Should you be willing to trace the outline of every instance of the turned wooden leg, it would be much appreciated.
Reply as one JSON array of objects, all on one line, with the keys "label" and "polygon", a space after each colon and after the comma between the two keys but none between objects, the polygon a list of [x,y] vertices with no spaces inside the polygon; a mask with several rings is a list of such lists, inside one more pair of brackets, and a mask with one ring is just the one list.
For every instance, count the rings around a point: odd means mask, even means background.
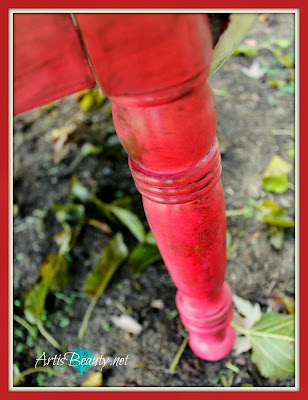
[{"label": "turned wooden leg", "polygon": [[223,358],[231,351],[234,341],[234,332],[230,325],[232,317],[232,299],[230,287],[224,280],[226,264],[226,229],[224,195],[220,179],[221,165],[218,141],[215,137],[216,123],[216,109],[215,100],[207,78],[210,68],[212,45],[209,21],[202,15],[169,14],[153,15],[104,15],[78,14],[77,20],[97,77],[113,104],[113,115],[116,131],[124,147],[130,156],[129,163],[136,185],[143,197],[145,212],[167,268],[178,289],[176,303],[183,323],[189,332],[189,343],[196,355],[207,360],[217,360]]}]

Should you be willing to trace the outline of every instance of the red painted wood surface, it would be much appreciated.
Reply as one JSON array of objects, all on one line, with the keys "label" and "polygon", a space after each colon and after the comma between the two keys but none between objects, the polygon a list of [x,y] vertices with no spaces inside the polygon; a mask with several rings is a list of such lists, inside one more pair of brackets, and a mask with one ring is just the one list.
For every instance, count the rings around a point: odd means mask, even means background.
[{"label": "red painted wood surface", "polygon": [[78,91],[96,85],[77,31],[69,14],[23,14],[15,13],[14,18],[14,51],[13,56],[14,68],[14,115],[21,113]]},{"label": "red painted wood surface", "polygon": [[217,360],[224,357],[231,351],[234,341],[234,332],[230,325],[233,310],[230,286],[224,281],[226,262],[226,227],[224,197],[220,179],[221,167],[218,142],[215,138],[216,122],[216,109],[214,96],[207,81],[211,61],[212,43],[209,21],[204,15],[190,14],[159,14],[155,15],[129,14],[77,14],[77,19],[87,50],[99,82],[113,102],[113,117],[117,133],[130,158],[130,167],[137,186],[142,195],[146,214],[161,253],[171,276],[178,288],[176,301],[182,321],[189,331],[189,342],[193,351],[202,358],[209,360]]}]

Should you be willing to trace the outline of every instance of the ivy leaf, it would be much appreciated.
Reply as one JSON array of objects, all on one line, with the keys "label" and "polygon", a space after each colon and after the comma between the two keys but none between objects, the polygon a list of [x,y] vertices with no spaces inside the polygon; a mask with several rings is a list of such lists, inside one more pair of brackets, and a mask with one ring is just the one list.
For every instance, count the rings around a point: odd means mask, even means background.
[{"label": "ivy leaf", "polygon": [[45,308],[45,302],[49,289],[47,282],[43,280],[36,283],[27,290],[24,295],[24,313],[27,320],[30,324],[36,324],[41,320],[44,308]]},{"label": "ivy leaf", "polygon": [[295,320],[293,315],[285,315],[274,312],[270,312],[263,315],[261,319],[253,327],[253,329],[247,331],[244,335],[248,336],[252,344],[252,355],[251,359],[257,366],[262,376],[269,378],[283,378],[294,375],[295,367],[295,351],[294,347],[295,327]]},{"label": "ivy leaf", "polygon": [[69,273],[68,264],[66,259],[64,255],[56,253],[49,253],[45,259],[40,268],[39,274],[43,279],[46,283],[50,289],[54,289],[59,288],[65,286],[68,281],[69,277]]},{"label": "ivy leaf", "polygon": [[133,274],[138,276],[150,265],[160,260],[161,260],[161,255],[158,248],[153,235],[152,232],[148,232],[145,241],[137,246],[130,255],[127,263],[127,267]]},{"label": "ivy leaf", "polygon": [[142,223],[136,215],[130,211],[126,209],[115,206],[109,203],[108,208],[108,209],[123,225],[127,227],[136,238],[139,242],[143,242],[145,239],[145,229]]},{"label": "ivy leaf", "polygon": [[287,175],[292,169],[291,165],[280,157],[276,155],[277,156],[273,156],[263,174],[262,179],[263,186],[265,190],[271,191],[279,194],[283,193],[289,189],[289,183]]},{"label": "ivy leaf", "polygon": [[107,286],[112,277],[118,268],[128,256],[128,250],[123,240],[123,235],[119,232],[109,241],[108,245],[104,248],[101,259],[93,271],[89,273],[86,279],[84,286],[84,292],[89,296],[93,298],[98,298],[103,292]]},{"label": "ivy leaf", "polygon": [[258,222],[276,226],[288,228],[289,227],[294,227],[295,225],[294,221],[289,217],[285,214],[285,209],[273,201],[269,200],[265,200],[257,209],[256,214],[256,218]]}]

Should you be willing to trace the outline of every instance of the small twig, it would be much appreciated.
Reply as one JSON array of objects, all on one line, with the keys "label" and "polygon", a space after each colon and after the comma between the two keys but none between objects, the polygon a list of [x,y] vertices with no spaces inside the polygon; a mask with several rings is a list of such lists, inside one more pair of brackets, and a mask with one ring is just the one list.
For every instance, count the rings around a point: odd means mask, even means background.
[{"label": "small twig", "polygon": [[18,385],[20,381],[22,381],[24,377],[30,374],[41,372],[48,373],[60,373],[51,368],[41,367],[34,368],[36,367],[31,367],[22,372],[18,374],[14,382],[14,386],[16,386]]},{"label": "small twig", "polygon": [[53,338],[51,334],[46,331],[41,321],[37,321],[37,326],[40,332],[50,344],[51,344],[57,349],[62,352],[63,351],[63,347]]},{"label": "small twig", "polygon": [[117,302],[116,301],[115,306],[124,314],[128,313],[127,312],[127,310],[121,303]]},{"label": "small twig", "polygon": [[284,129],[280,129],[276,130],[273,130],[271,131],[272,135],[287,136],[292,136],[293,138],[293,132],[292,130]]},{"label": "small twig", "polygon": [[225,376],[221,376],[221,381],[224,387],[229,387],[229,385]]},{"label": "small twig", "polygon": [[181,345],[172,362],[169,369],[169,373],[173,374],[175,371],[177,365],[188,342],[188,334],[184,339]]},{"label": "small twig", "polygon": [[14,234],[25,230],[30,228],[31,223],[32,224],[35,224],[40,221],[41,218],[33,216],[28,216],[19,224],[18,225],[14,225]]},{"label": "small twig", "polygon": [[35,339],[37,338],[37,334],[31,325],[25,320],[17,315],[14,314],[13,319],[21,325],[29,332],[31,336]]},{"label": "small twig", "polygon": [[234,377],[234,373],[232,373],[229,378],[227,382],[228,383],[228,387],[231,387],[233,382]]},{"label": "small twig", "polygon": [[88,222],[88,224],[100,230],[109,235],[113,234],[112,233],[112,231],[109,225],[107,225],[107,224],[95,219],[89,219]]},{"label": "small twig", "polygon": [[79,330],[78,337],[79,340],[83,339],[84,335],[86,330],[93,310],[98,300],[98,297],[93,297],[95,298],[92,298],[90,303],[87,309],[82,322],[81,326]]}]

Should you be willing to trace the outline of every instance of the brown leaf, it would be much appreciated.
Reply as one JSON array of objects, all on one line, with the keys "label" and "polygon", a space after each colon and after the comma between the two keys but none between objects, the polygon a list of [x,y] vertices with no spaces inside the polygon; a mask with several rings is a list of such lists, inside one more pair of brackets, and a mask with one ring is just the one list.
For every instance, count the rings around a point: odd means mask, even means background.
[{"label": "brown leaf", "polygon": [[272,310],[277,312],[281,311],[284,307],[283,296],[282,292],[278,289],[276,288],[271,292],[269,296],[266,300],[265,302],[271,309]]}]

